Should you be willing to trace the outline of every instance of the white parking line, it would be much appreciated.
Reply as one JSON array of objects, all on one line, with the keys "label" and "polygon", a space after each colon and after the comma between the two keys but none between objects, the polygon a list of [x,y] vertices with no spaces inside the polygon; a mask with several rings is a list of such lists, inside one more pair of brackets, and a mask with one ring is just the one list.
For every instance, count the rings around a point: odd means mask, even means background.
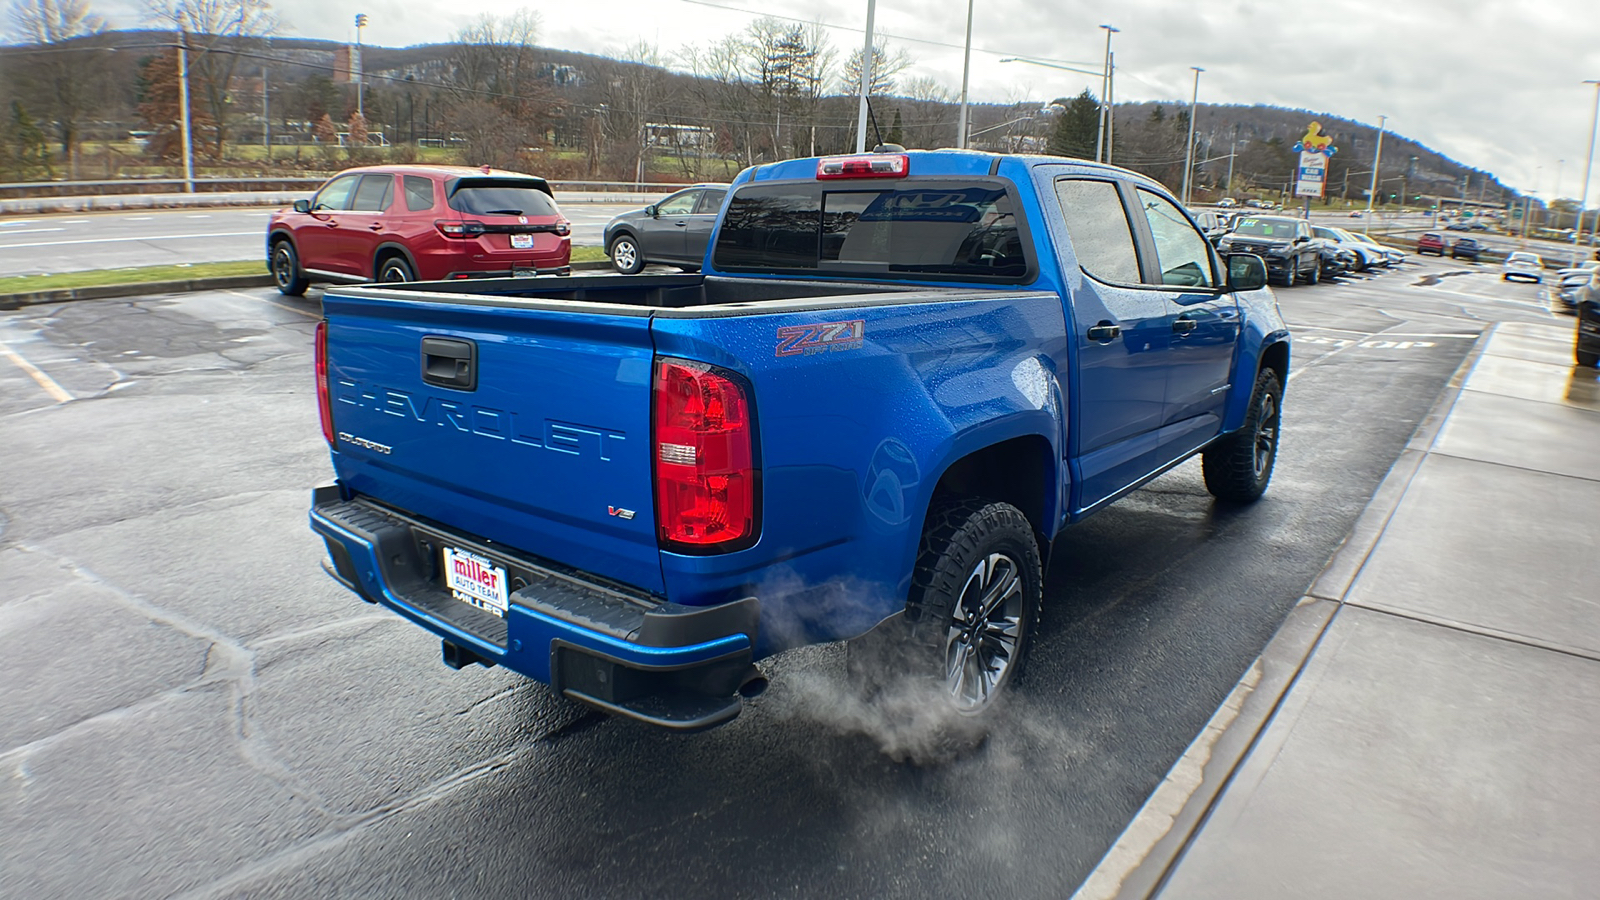
[{"label": "white parking line", "polygon": [[184,217],[191,219],[208,219],[212,216],[208,214],[191,214]]},{"label": "white parking line", "polygon": [[27,374],[58,403],[70,402],[75,398],[45,373],[4,344],[0,342],[0,354],[8,358],[19,368]]},{"label": "white parking line", "polygon": [[214,238],[253,236],[263,233],[255,231],[246,232],[166,235],[134,237],[86,239],[46,242],[11,244],[0,244],[0,250],[106,243]]}]

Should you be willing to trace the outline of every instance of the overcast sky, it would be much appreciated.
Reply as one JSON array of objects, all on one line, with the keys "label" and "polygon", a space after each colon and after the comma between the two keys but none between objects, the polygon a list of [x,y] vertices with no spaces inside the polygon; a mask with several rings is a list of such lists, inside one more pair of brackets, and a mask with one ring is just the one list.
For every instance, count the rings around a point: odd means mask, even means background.
[{"label": "overcast sky", "polygon": [[[1271,104],[1326,113],[1376,125],[1380,114],[1388,116],[1388,127],[1467,165],[1490,171],[1513,187],[1545,197],[1576,197],[1581,185],[1596,91],[1584,79],[1600,79],[1600,3],[1595,0],[1336,0],[1294,3],[1274,0],[980,0],[974,22],[971,97],[976,101],[1046,100],[1090,88],[1099,95],[1100,78],[999,60],[1013,55],[1078,64],[1098,71],[1106,44],[1102,22],[1122,29],[1114,38],[1118,101],[1188,101],[1193,87],[1191,66],[1201,66],[1200,100],[1213,103]],[[529,5],[543,18],[541,45],[607,55],[642,39],[670,54],[741,29],[764,12],[823,23],[842,58],[862,41],[867,0],[818,0],[780,5],[750,0],[563,0]],[[504,14],[520,5],[514,0],[348,0],[276,0],[286,34],[349,41],[354,13],[367,12],[366,43],[396,46],[446,41],[465,23],[484,13]],[[929,75],[958,91],[967,4],[961,0],[877,0],[875,29],[918,61],[906,76]],[[120,28],[139,25],[138,0],[98,0],[93,4]],[[1592,203],[1600,196],[1599,170],[1588,193]]]}]

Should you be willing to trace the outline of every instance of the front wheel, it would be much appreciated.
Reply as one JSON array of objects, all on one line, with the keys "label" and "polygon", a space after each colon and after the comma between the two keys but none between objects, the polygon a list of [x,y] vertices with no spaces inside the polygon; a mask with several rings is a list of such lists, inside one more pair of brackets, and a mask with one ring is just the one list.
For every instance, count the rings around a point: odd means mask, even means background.
[{"label": "front wheel", "polygon": [[1314,259],[1309,273],[1306,277],[1306,283],[1309,285],[1315,285],[1319,283],[1320,279],[1321,266],[1320,259]]},{"label": "front wheel", "polygon": [[309,281],[300,269],[297,254],[292,244],[287,239],[279,241],[274,245],[271,260],[271,271],[276,285],[281,294],[296,297],[303,296],[309,286]]},{"label": "front wheel", "polygon": [[1250,503],[1260,498],[1269,483],[1278,447],[1280,424],[1282,388],[1275,370],[1263,369],[1257,377],[1248,414],[1243,425],[1237,432],[1212,444],[1202,455],[1204,481],[1209,492],[1219,500],[1230,503]]},{"label": "front wheel", "polygon": [[615,238],[610,245],[609,254],[614,267],[619,273],[629,275],[638,273],[644,266],[644,262],[638,243],[633,236],[625,234]]}]

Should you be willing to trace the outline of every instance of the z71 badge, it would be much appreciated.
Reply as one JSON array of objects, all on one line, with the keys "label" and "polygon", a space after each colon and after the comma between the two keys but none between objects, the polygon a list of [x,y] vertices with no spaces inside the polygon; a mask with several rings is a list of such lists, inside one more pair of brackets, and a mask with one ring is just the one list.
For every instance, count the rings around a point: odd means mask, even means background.
[{"label": "z71 badge", "polygon": [[777,329],[776,357],[858,349],[862,346],[864,338],[864,320],[801,325],[784,326]]}]

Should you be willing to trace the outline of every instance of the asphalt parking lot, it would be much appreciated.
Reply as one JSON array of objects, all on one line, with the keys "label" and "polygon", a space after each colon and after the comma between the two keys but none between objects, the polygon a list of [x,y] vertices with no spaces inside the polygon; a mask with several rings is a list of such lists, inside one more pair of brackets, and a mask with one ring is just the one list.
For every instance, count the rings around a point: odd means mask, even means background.
[{"label": "asphalt parking lot", "polygon": [[1498,269],[1427,260],[1387,274],[1277,291],[1297,338],[1277,471],[1266,501],[1239,512],[1214,509],[1192,461],[1062,536],[1056,547],[1033,667],[1002,727],[976,755],[924,769],[885,757],[873,725],[839,702],[843,656],[835,646],[812,648],[772,660],[773,688],[732,725],[700,736],[673,736],[590,713],[502,670],[444,668],[436,640],[339,588],[317,568],[323,549],[305,525],[310,489],[332,477],[317,420],[309,351],[319,304],[252,289],[36,307],[0,315],[0,693],[0,896],[213,896],[911,897],[979,892],[1008,897],[1070,896],[1220,703],[1327,560],[1486,322],[1552,321],[1539,286],[1500,283]]}]

